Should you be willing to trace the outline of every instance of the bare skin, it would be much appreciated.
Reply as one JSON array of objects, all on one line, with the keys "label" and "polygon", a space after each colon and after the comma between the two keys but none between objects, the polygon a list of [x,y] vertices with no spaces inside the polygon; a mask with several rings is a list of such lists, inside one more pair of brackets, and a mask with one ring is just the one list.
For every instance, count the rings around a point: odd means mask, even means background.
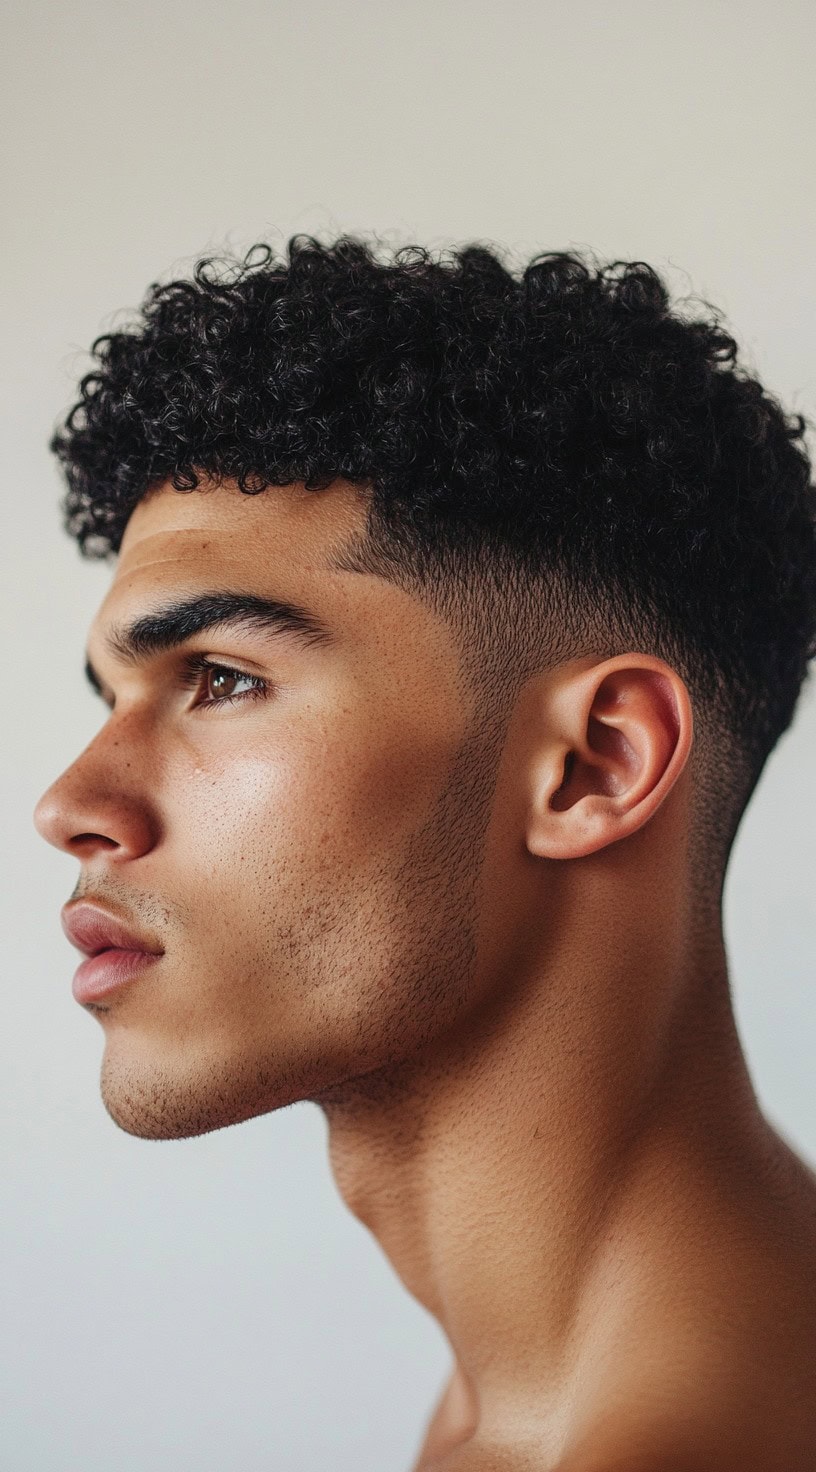
[{"label": "bare skin", "polygon": [[[306,1098],[326,1111],[332,1169],[345,1202],[380,1243],[407,1289],[437,1318],[451,1343],[455,1370],[426,1432],[414,1472],[813,1472],[816,1448],[816,1178],[761,1115],[733,1023],[720,920],[702,926],[692,898],[690,848],[692,712],[685,684],[667,664],[638,650],[610,659],[591,653],[525,683],[496,752],[481,740],[452,627],[384,579],[330,568],[330,560],[366,519],[363,495],[341,481],[319,495],[294,485],[247,498],[229,483],[182,495],[163,485],[136,506],[87,648],[113,710],[96,737],[37,804],[38,831],[82,863],[73,898],[92,900],[163,947],[162,958],[95,1012],[106,1036],[100,1087],[105,1107],[119,1127],[142,1138],[178,1138],[217,1129]],[[169,600],[217,589],[284,599],[317,611],[332,639],[309,647],[259,629],[214,628],[132,665],[107,648],[105,634]],[[181,686],[181,660],[193,649],[242,674],[241,682]],[[199,702],[235,688],[236,703],[205,709]],[[270,683],[265,699],[248,697],[249,675]]]}]

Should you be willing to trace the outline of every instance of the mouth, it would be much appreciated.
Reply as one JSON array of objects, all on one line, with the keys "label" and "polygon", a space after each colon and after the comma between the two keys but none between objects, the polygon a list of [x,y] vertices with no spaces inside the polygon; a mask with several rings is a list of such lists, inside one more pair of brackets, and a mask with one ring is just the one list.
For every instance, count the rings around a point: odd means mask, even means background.
[{"label": "mouth", "polygon": [[138,978],[144,971],[158,962],[165,951],[152,938],[142,934],[124,923],[103,907],[84,901],[66,905],[61,912],[61,923],[65,935],[84,957],[73,978],[72,991],[74,998],[85,1006],[97,1011],[108,1011],[99,1002]]},{"label": "mouth", "polygon": [[62,928],[69,941],[88,959],[112,950],[155,956],[163,953],[163,949],[151,938],[140,934],[103,908],[84,901],[64,906],[61,915]]}]

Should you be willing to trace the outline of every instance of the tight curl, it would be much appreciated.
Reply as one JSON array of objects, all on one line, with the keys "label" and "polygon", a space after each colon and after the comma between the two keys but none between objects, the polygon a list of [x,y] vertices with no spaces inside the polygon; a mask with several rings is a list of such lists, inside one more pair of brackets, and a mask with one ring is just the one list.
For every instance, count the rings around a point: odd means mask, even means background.
[{"label": "tight curl", "polygon": [[65,525],[87,557],[117,553],[130,512],[148,487],[169,480],[178,491],[195,489],[200,475],[234,480],[247,495],[296,481],[317,492],[339,477],[370,488],[373,515],[403,556],[418,548],[427,568],[444,546],[507,555],[532,577],[563,568],[586,604],[610,619],[625,605],[640,638],[675,658],[702,700],[718,695],[745,771],[742,800],[792,714],[816,644],[816,503],[801,416],[791,416],[737,362],[737,347],[712,308],[696,319],[672,309],[660,275],[644,262],[591,263],[566,252],[543,253],[515,272],[485,245],[470,245],[437,257],[420,246],[404,246],[386,260],[364,240],[343,235],[330,245],[303,235],[291,238],[282,257],[262,243],[240,260],[204,258],[191,279],[151,285],[134,326],[96,338],[94,367],[81,381],[79,398],[50,442],[66,474]]}]

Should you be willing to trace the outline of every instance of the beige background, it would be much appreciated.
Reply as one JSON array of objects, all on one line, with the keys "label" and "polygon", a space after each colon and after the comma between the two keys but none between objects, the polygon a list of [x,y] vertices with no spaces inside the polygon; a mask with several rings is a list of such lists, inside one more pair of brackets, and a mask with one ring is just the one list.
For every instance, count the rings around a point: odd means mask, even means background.
[{"label": "beige background", "polygon": [[[814,9],[809,0],[577,3],[526,0],[319,4],[311,0],[131,0],[131,4],[18,2],[3,9],[3,380],[3,813],[2,1272],[4,1472],[360,1472],[404,1472],[449,1361],[440,1330],[402,1290],[377,1246],[340,1203],[327,1168],[323,1117],[309,1104],[188,1142],[154,1144],[123,1135],[105,1115],[97,1089],[103,1034],[69,994],[75,957],[57,924],[77,867],[36,838],[30,814],[38,795],[98,729],[102,713],[80,678],[85,631],[111,573],[83,560],[58,524],[59,482],[45,442],[87,362],[82,352],[147,286],[208,248],[308,232],[375,231],[391,243],[498,240],[520,253],[588,244],[604,256],[646,259],[666,272],[676,292],[696,291],[724,308],[754,367],[788,407],[815,415]],[[808,686],[792,729],[777,747],[739,834],[726,886],[726,931],[742,1035],[766,1108],[801,1151],[816,1161],[815,698]]]}]

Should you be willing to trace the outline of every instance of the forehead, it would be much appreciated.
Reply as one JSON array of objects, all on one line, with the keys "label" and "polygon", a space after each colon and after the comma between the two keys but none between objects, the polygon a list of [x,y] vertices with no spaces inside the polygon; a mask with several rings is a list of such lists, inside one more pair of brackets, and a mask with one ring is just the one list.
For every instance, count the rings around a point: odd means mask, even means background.
[{"label": "forehead", "polygon": [[190,567],[191,572],[220,573],[237,562],[242,571],[289,567],[315,573],[328,572],[329,559],[365,526],[366,504],[363,494],[347,482],[338,482],[321,492],[307,491],[302,485],[272,486],[257,495],[244,494],[233,481],[218,485],[204,479],[193,492],[178,492],[167,482],[151,490],[136,506],[127,523],[119,553],[115,582],[150,568],[159,580],[165,563]]},{"label": "forehead", "polygon": [[[111,585],[94,621],[94,630],[127,621],[170,596],[190,595],[213,588],[247,591],[293,601],[308,588],[311,594],[334,603],[347,603],[363,591],[359,584],[380,581],[331,569],[331,560],[355,534],[365,528],[366,506],[361,492],[341,481],[323,492],[306,491],[302,485],[271,487],[255,496],[243,493],[234,482],[216,484],[205,479],[192,492],[178,492],[167,482],[155,487],[137,504],[125,528]],[[388,596],[384,582],[379,596]]]},{"label": "forehead", "polygon": [[170,598],[212,590],[239,590],[307,606],[333,628],[346,647],[389,666],[459,674],[461,653],[452,628],[423,602],[380,576],[333,568],[330,563],[366,525],[367,493],[345,481],[337,481],[323,491],[308,491],[300,484],[270,487],[256,495],[243,494],[234,482],[213,483],[203,479],[199,489],[179,493],[167,482],[151,490],[135,507],[124,532],[112,583],[91,627],[88,652],[103,644],[105,632],[113,625],[124,625]]}]

